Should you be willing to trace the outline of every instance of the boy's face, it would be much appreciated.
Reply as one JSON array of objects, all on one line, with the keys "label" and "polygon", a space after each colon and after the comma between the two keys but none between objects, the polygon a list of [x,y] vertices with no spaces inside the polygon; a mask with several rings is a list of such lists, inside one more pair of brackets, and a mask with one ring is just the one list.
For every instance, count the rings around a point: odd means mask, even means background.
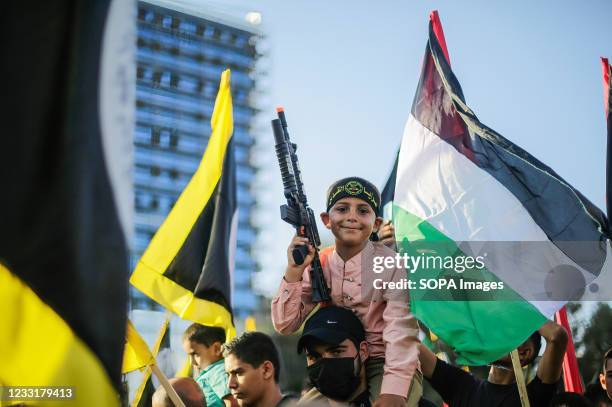
[{"label": "boy's face", "polygon": [[347,246],[356,246],[368,240],[373,230],[378,229],[382,220],[381,218],[377,218],[371,206],[361,199],[352,197],[347,197],[339,200],[330,208],[329,213],[325,212],[321,214],[321,218],[326,227],[331,230],[338,242]]},{"label": "boy's face", "polygon": [[218,342],[214,342],[210,347],[194,341],[186,340],[183,343],[183,350],[189,355],[191,363],[193,366],[201,370],[216,362],[222,358],[221,352],[221,344]]}]

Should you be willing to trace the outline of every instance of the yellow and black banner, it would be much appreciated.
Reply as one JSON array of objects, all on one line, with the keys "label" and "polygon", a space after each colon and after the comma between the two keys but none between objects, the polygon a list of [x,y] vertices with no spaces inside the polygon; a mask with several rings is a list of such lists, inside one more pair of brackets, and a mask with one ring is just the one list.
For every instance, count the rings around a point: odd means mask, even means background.
[{"label": "yellow and black banner", "polygon": [[231,310],[231,280],[236,240],[236,169],[231,139],[233,130],[232,98],[230,88],[230,70],[225,70],[222,75],[211,121],[212,133],[200,165],[167,217],[158,230],[138,263],[130,280],[131,284],[157,302],[182,318],[209,326],[221,327],[226,329],[228,339],[236,335]]},{"label": "yellow and black banner", "polygon": [[[59,405],[100,406],[113,406],[119,403],[118,392],[121,387],[121,367],[124,332],[126,324],[128,260],[124,232],[120,219],[114,184],[107,169],[114,161],[105,154],[100,106],[100,77],[103,39],[110,1],[58,1],[37,3],[36,8],[24,3],[14,2],[3,7],[1,49],[6,61],[0,68],[0,75],[3,79],[2,99],[3,131],[0,144],[0,385],[5,386],[2,404],[20,399],[30,405]],[[28,386],[28,392],[16,391]]]}]

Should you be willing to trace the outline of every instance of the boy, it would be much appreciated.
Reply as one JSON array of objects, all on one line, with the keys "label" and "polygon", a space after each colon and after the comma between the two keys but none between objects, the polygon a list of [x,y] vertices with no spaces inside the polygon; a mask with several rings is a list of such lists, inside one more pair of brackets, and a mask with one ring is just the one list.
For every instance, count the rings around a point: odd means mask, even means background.
[{"label": "boy", "polygon": [[183,347],[185,351],[190,357],[191,362],[194,368],[198,370],[198,375],[196,381],[203,391],[205,398],[207,407],[228,407],[237,405],[232,395],[227,383],[227,376],[225,373],[224,361],[222,353],[222,346],[225,341],[225,331],[221,328],[204,326],[195,322],[187,328],[183,337]]},{"label": "boy", "polygon": [[[395,257],[395,252],[382,244],[371,242],[369,238],[381,226],[380,209],[380,194],[375,186],[362,178],[352,177],[339,180],[330,187],[327,194],[327,210],[320,215],[326,228],[330,229],[335,237],[335,247],[320,252],[326,281],[331,290],[332,304],[351,309],[364,325],[370,358],[365,364],[369,390],[375,407],[416,405],[422,391],[422,377],[417,370],[418,360],[418,326],[408,307],[408,298],[406,290],[375,290],[370,282],[373,277],[373,258],[378,257]],[[311,291],[308,266],[313,259],[314,248],[309,247],[309,254],[302,266],[294,263],[291,253],[296,246],[308,244],[306,238],[295,236],[287,251],[288,265],[277,295],[272,302],[272,319],[274,327],[279,333],[288,334],[296,332],[315,306],[311,300]],[[388,280],[396,281],[406,276],[405,270],[394,267],[386,275]]]}]

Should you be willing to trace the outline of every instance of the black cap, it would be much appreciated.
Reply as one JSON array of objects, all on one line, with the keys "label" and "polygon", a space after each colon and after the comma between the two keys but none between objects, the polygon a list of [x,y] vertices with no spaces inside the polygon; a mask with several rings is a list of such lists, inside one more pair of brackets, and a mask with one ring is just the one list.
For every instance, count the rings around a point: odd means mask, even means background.
[{"label": "black cap", "polygon": [[300,354],[305,347],[308,339],[313,338],[317,339],[323,342],[335,345],[339,344],[345,340],[350,339],[358,350],[360,342],[365,341],[365,334],[363,326],[358,317],[351,311],[345,308],[334,306],[329,306],[321,308],[306,321],[302,335],[298,341],[297,350]]}]

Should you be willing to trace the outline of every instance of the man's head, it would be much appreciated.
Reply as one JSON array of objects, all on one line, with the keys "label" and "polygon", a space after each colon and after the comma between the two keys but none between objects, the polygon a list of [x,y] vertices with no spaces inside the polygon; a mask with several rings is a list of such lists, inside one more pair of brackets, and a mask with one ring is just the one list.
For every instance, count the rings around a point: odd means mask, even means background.
[{"label": "man's head", "polygon": [[246,332],[224,346],[225,368],[228,375],[228,386],[239,405],[244,406],[258,405],[263,400],[270,397],[270,392],[276,392],[280,396],[278,385],[280,373],[280,360],[278,352],[270,337],[260,332]]},{"label": "man's head", "polygon": [[[539,332],[536,331],[522,344],[517,348],[520,362],[521,362],[521,366],[526,366],[532,363],[536,359],[539,354],[541,348],[542,338]],[[509,353],[492,364],[507,368],[512,370],[512,362]]]},{"label": "man's head", "polygon": [[601,387],[606,390],[608,396],[612,401],[612,347],[604,354],[603,361],[603,367],[602,372],[599,376]]},{"label": "man's head", "polygon": [[368,181],[357,177],[343,178],[336,182],[328,189],[326,211],[321,214],[321,218],[326,227],[331,230],[339,243],[349,246],[358,245],[369,239],[372,232],[377,231],[381,224],[380,211],[381,198],[378,189]]},{"label": "man's head", "polygon": [[[191,378],[173,378],[168,380],[173,388],[184,403],[186,407],[205,407],[206,404],[203,392],[199,385]],[[152,399],[152,407],[173,407],[174,405],[163,386],[160,386],[155,392]]]},{"label": "man's head", "polygon": [[298,353],[306,350],[308,374],[313,386],[317,388],[322,394],[332,399],[344,401],[351,400],[361,391],[365,390],[365,371],[363,365],[368,356],[368,350],[363,327],[361,322],[349,309],[333,306],[329,306],[318,310],[306,323],[301,337],[298,342]]},{"label": "man's head", "polygon": [[187,328],[183,336],[183,348],[190,357],[191,362],[193,366],[201,370],[214,363],[222,359],[222,346],[225,341],[225,332],[223,328],[205,326],[197,323],[194,323]]}]

